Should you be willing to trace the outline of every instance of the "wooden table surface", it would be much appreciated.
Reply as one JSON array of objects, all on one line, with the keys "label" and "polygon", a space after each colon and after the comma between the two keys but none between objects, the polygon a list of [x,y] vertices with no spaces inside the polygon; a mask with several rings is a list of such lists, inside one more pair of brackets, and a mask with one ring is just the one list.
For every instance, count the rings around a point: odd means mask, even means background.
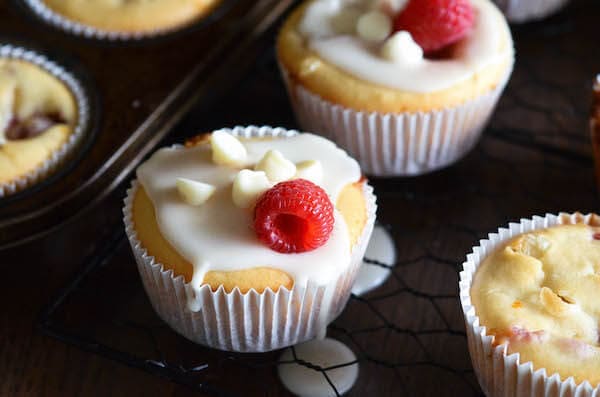
[{"label": "wooden table surface", "polygon": [[[361,376],[351,395],[477,395],[462,333],[462,317],[456,298],[456,270],[477,239],[512,220],[546,212],[598,210],[586,121],[591,79],[600,69],[600,59],[595,32],[600,5],[593,0],[575,1],[566,12],[546,22],[515,29],[518,63],[509,87],[481,143],[465,160],[448,170],[420,178],[372,181],[380,198],[379,220],[391,226],[398,248],[399,260],[393,279],[364,299],[354,298],[328,333],[351,346],[361,359]],[[192,389],[46,336],[35,327],[41,310],[55,299],[59,290],[81,272],[81,262],[112,236],[120,225],[121,189],[100,205],[44,239],[0,253],[3,274],[0,305],[0,396],[93,396],[204,395]],[[164,358],[171,363],[210,363],[208,370],[197,378],[242,395],[287,395],[274,376],[277,354],[240,357],[206,350],[185,341],[156,320],[141,289],[132,258],[124,245],[109,263],[91,273],[88,280],[81,283],[55,315],[71,334],[83,335],[110,347],[115,352],[126,352],[150,359]],[[236,124],[266,124],[294,127],[293,117],[276,71],[272,53],[268,51],[258,60],[255,68],[235,91],[211,108],[196,109],[177,127],[169,140],[175,141],[199,131]],[[141,329],[130,331],[137,324],[157,332],[151,335],[156,352],[144,344]],[[425,353],[416,346],[420,343],[426,346]],[[458,376],[447,368],[461,371]]]}]

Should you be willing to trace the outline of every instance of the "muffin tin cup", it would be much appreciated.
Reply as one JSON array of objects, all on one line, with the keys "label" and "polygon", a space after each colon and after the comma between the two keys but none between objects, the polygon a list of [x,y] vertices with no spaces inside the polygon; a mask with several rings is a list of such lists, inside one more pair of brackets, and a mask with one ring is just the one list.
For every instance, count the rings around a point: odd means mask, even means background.
[{"label": "muffin tin cup", "polygon": [[507,19],[511,22],[518,23],[522,23],[535,20],[539,20],[549,16],[554,13],[557,12],[567,4],[570,0],[493,0],[504,13]]},{"label": "muffin tin cup", "polygon": [[91,121],[90,116],[91,104],[83,86],[78,79],[64,68],[50,60],[46,57],[34,51],[17,46],[8,45],[0,45],[0,59],[14,59],[29,62],[41,68],[60,80],[69,90],[76,100],[78,114],[77,123],[68,140],[46,160],[35,169],[24,175],[11,181],[0,184],[0,199],[26,189],[45,179],[55,172],[68,158],[75,150],[90,127]]},{"label": "muffin tin cup", "polygon": [[495,107],[512,71],[512,67],[495,89],[475,99],[458,106],[430,112],[406,113],[392,113],[362,112],[329,102],[296,83],[290,78],[287,70],[280,63],[280,67],[296,117],[302,129],[322,134],[333,140],[359,161],[363,170],[369,175],[384,177],[422,175],[449,166],[463,157],[475,146]]},{"label": "muffin tin cup", "polygon": [[[150,30],[135,32],[127,32],[106,30],[87,25],[68,18],[56,12],[46,5],[43,0],[24,0],[24,4],[29,11],[45,22],[65,32],[73,35],[80,36],[90,39],[104,40],[117,42],[124,41],[136,41],[161,37],[176,32],[187,29],[194,25],[194,22],[168,28]],[[200,21],[210,18],[212,14],[223,8],[223,4],[219,4],[197,20]],[[222,3],[226,3],[230,4],[231,0],[222,0]]]},{"label": "muffin tin cup", "polygon": [[481,240],[479,246],[474,247],[472,253],[468,255],[460,276],[460,299],[465,319],[469,350],[476,375],[485,394],[489,397],[561,397],[565,396],[600,397],[600,384],[595,387],[586,381],[578,385],[571,376],[563,380],[559,374],[548,374],[544,368],[534,368],[531,362],[521,363],[519,353],[507,354],[507,344],[494,346],[492,336],[486,334],[486,328],[482,326],[471,301],[470,291],[474,275],[480,265],[487,256],[501,245],[517,235],[557,225],[583,223],[594,226],[600,226],[600,216],[593,214],[588,215],[561,213],[557,215],[548,214],[544,217],[537,216],[530,219],[524,219],[519,223],[512,223],[506,228],[500,228],[497,233],[489,234],[488,239]]},{"label": "muffin tin cup", "polygon": [[[289,346],[325,335],[326,326],[342,312],[348,300],[365,252],[374,225],[376,206],[372,188],[366,184],[364,190],[367,204],[368,220],[361,236],[353,248],[350,267],[344,273],[327,285],[318,285],[310,281],[305,285],[295,284],[291,290],[280,288],[276,293],[269,289],[261,293],[252,290],[244,294],[237,289],[227,293],[222,286],[215,292],[206,284],[196,290],[180,276],[175,276],[172,270],[167,270],[151,256],[138,240],[132,219],[132,202],[139,185],[135,180],[125,199],[124,216],[126,232],[133,251],[145,290],[156,313],[176,331],[191,341],[216,349],[240,352],[265,352]],[[297,132],[278,129],[252,127],[244,128],[239,127],[228,131],[243,137],[288,136]],[[199,311],[191,310],[190,303],[200,299]]]}]

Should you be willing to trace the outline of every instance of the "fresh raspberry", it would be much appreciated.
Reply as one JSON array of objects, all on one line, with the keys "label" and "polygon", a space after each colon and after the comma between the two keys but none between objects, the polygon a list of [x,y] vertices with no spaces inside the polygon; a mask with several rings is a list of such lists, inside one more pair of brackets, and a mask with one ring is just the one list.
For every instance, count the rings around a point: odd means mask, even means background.
[{"label": "fresh raspberry", "polygon": [[404,30],[410,32],[413,38],[422,48],[426,54],[439,50],[460,40],[468,34],[474,23],[474,12],[469,0],[410,0],[402,12],[394,20],[394,31]]},{"label": "fresh raspberry", "polygon": [[273,250],[283,253],[296,253],[314,250],[326,243],[332,233],[334,222],[334,208],[326,192],[322,188],[307,180],[299,179],[279,183],[264,193],[258,200],[255,208],[254,227],[258,238]]}]

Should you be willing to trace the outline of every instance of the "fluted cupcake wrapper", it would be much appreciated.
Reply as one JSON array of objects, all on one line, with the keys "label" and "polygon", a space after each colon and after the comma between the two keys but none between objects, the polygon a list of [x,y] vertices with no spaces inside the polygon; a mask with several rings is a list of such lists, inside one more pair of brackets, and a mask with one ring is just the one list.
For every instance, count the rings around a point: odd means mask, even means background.
[{"label": "fluted cupcake wrapper", "polygon": [[519,353],[507,354],[507,344],[494,346],[492,336],[486,334],[486,328],[481,324],[471,300],[470,291],[474,276],[479,266],[488,255],[504,243],[520,234],[561,224],[572,224],[583,223],[600,227],[600,216],[593,214],[587,215],[561,213],[557,215],[548,214],[544,217],[536,216],[531,219],[524,219],[519,223],[512,223],[506,228],[500,228],[497,233],[490,233],[487,239],[481,240],[479,246],[474,247],[463,266],[463,270],[460,274],[460,298],[465,320],[469,350],[476,375],[486,396],[493,397],[600,397],[600,384],[594,388],[588,381],[578,384],[571,377],[562,380],[559,374],[548,374],[544,368],[534,368],[531,362],[521,363]]},{"label": "fluted cupcake wrapper", "polygon": [[40,67],[60,80],[67,87],[74,97],[77,105],[78,115],[77,124],[66,142],[47,159],[32,171],[18,178],[8,182],[0,183],[0,198],[16,193],[29,187],[46,178],[54,172],[74,150],[81,141],[83,136],[90,127],[90,117],[91,105],[83,87],[79,80],[65,69],[37,52],[17,46],[7,44],[0,46],[0,59],[6,58],[26,61]]},{"label": "fluted cupcake wrapper", "polygon": [[[261,293],[252,290],[244,294],[237,289],[227,293],[222,286],[215,292],[206,284],[196,290],[180,276],[175,276],[172,270],[167,270],[151,256],[138,240],[132,218],[132,203],[138,184],[134,181],[125,201],[124,218],[126,230],[144,287],[151,303],[158,315],[176,331],[191,341],[216,349],[240,352],[264,352],[286,347],[324,335],[327,325],[341,313],[349,298],[352,286],[358,273],[375,222],[376,200],[371,187],[365,183],[364,192],[367,206],[368,220],[361,236],[353,248],[350,264],[346,271],[327,285],[318,285],[310,281],[305,285],[295,284],[291,290],[280,288],[276,293],[269,289]],[[289,136],[297,132],[265,127],[240,127],[227,131],[244,137],[277,136]],[[199,302],[198,310],[192,310],[190,302]]]},{"label": "fluted cupcake wrapper", "polygon": [[137,32],[122,32],[105,30],[86,25],[70,19],[56,12],[46,5],[43,0],[23,0],[32,12],[44,21],[70,34],[95,39],[113,41],[120,41],[137,40],[154,37],[170,33],[182,28],[178,27],[163,29],[159,29]]},{"label": "fluted cupcake wrapper", "polygon": [[504,13],[510,22],[521,23],[529,21],[542,19],[558,11],[565,6],[570,0],[493,0]]},{"label": "fluted cupcake wrapper", "polygon": [[298,84],[291,79],[287,70],[280,64],[280,69],[287,88],[291,103],[299,123],[302,129],[319,133],[333,140],[359,161],[364,172],[369,175],[386,177],[397,176],[411,176],[425,174],[449,166],[463,157],[475,146],[495,107],[512,71],[512,67],[501,82],[492,91],[458,106],[429,112],[407,113],[392,113],[362,112],[329,102]]}]

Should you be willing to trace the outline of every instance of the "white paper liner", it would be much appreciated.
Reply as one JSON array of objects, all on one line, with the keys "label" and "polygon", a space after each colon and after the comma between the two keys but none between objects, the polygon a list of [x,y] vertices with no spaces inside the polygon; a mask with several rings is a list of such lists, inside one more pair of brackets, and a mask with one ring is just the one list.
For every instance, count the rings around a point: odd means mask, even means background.
[{"label": "white paper liner", "polygon": [[[309,281],[306,286],[295,284],[291,291],[281,287],[276,293],[269,289],[260,294],[253,290],[245,294],[236,289],[228,294],[222,286],[214,293],[208,285],[202,286],[198,292],[180,276],[175,277],[172,270],[166,271],[162,265],[149,255],[138,239],[132,220],[132,203],[138,184],[134,181],[125,198],[124,217],[125,227],[144,286],[151,303],[158,315],[176,331],[190,340],[216,349],[240,352],[262,352],[274,350],[297,344],[324,335],[326,326],[342,312],[349,298],[352,286],[358,273],[375,221],[376,203],[372,188],[365,183],[364,192],[367,206],[368,218],[362,234],[353,249],[350,266],[344,273],[327,285],[321,286]],[[276,128],[251,126],[246,128],[240,127],[225,131],[246,137],[277,136],[290,136],[298,132]],[[195,312],[190,310],[187,303],[199,297],[201,301],[201,311]]]},{"label": "white paper liner", "polygon": [[519,353],[507,355],[507,343],[493,347],[493,337],[486,335],[486,328],[482,326],[471,301],[470,290],[475,272],[486,257],[503,243],[520,234],[561,224],[572,224],[583,223],[600,227],[600,216],[593,214],[588,215],[560,213],[559,215],[548,214],[544,217],[536,216],[531,219],[524,219],[519,223],[510,223],[508,228],[500,228],[497,233],[490,233],[487,239],[480,241],[480,245],[473,248],[473,252],[469,254],[460,274],[460,298],[465,320],[469,349],[474,369],[480,384],[487,397],[600,397],[600,384],[595,389],[588,381],[576,385],[572,377],[562,380],[559,374],[547,374],[545,369],[541,368],[534,369],[531,362],[521,363]]},{"label": "white paper liner", "polygon": [[[111,41],[119,41],[138,40],[155,37],[171,33],[189,27],[193,22],[179,26],[160,29],[147,30],[135,32],[128,32],[105,30],[81,23],[66,17],[56,12],[45,4],[43,0],[24,0],[24,2],[31,10],[36,15],[48,23],[68,33],[92,39],[106,40]],[[215,11],[219,6],[218,4],[214,9],[210,10],[204,17]]]},{"label": "white paper liner", "polygon": [[298,121],[302,129],[319,133],[333,140],[359,161],[364,172],[369,175],[385,177],[422,175],[448,166],[462,158],[474,147],[487,123],[512,72],[512,66],[498,85],[490,92],[456,107],[448,108],[436,111],[412,113],[384,113],[358,111],[329,102],[292,81],[287,70],[279,63],[280,69],[286,85],[292,106]]},{"label": "white paper liner", "polygon": [[504,13],[510,22],[520,23],[542,19],[558,11],[566,5],[570,0],[493,0]]},{"label": "white paper liner", "polygon": [[0,45],[0,58],[5,58],[16,59],[26,61],[40,67],[60,80],[69,90],[74,97],[77,105],[77,123],[67,141],[47,159],[35,169],[28,173],[14,180],[0,184],[0,198],[16,193],[44,179],[54,172],[73,151],[78,145],[85,133],[90,127],[90,103],[85,91],[79,80],[61,66],[50,60],[46,57],[31,50],[21,47],[7,44],[5,45]]}]

